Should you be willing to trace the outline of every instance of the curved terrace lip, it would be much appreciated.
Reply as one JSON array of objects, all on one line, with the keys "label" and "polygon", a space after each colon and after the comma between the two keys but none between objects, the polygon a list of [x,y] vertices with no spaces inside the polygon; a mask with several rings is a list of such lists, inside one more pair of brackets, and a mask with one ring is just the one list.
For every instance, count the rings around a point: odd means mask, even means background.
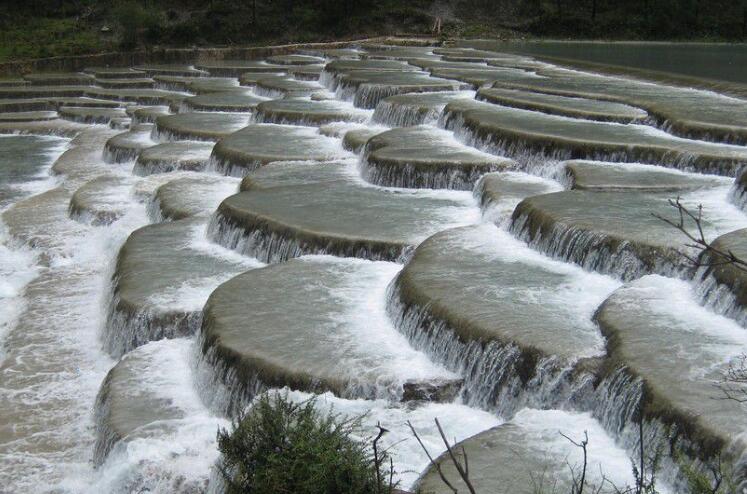
[{"label": "curved terrace lip", "polygon": [[[747,89],[734,82],[694,79],[701,66],[673,74],[595,64],[595,60],[551,59],[575,49],[572,43],[519,43],[499,52],[487,41],[398,37],[263,47],[173,48],[28,62],[29,74],[0,81],[0,181],[0,296],[10,310],[0,311],[1,412],[13,427],[0,428],[0,475],[14,492],[44,485],[89,485],[99,491],[202,490],[215,487],[211,468],[222,460],[215,430],[242,416],[262,393],[279,391],[296,404],[315,396],[320,409],[333,404],[340,417],[361,416],[362,436],[378,424],[389,431],[377,446],[393,449],[403,488],[442,490],[435,463],[455,475],[442,435],[468,454],[478,488],[526,490],[535,471],[553,472],[563,490],[568,464],[586,461],[588,488],[610,477],[617,485],[634,484],[629,462],[642,444],[665,455],[655,474],[663,487],[682,485],[688,469],[708,475],[714,457],[743,473],[745,404],[713,399],[718,392],[747,392],[723,387],[724,376],[741,378],[747,363],[747,273],[747,166]],[[680,50],[669,44],[616,44],[622,50]],[[408,423],[431,450],[433,461],[420,451]],[[257,20],[271,26],[266,3]],[[589,433],[589,452],[574,445]],[[609,46],[583,44],[593,54]],[[552,46],[558,53],[526,54]]]}]

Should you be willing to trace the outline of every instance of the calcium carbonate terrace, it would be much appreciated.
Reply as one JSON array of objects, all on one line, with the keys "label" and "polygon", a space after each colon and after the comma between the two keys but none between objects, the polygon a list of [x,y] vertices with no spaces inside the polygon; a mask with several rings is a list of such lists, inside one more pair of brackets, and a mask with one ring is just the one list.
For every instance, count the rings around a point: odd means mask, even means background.
[{"label": "calcium carbonate terrace", "polygon": [[[8,298],[19,312],[0,322],[0,431],[0,485],[12,492],[32,492],[39,484],[72,491],[71,470],[102,492],[218,492],[215,430],[240,414],[261,390],[286,388],[299,401],[317,392],[342,415],[367,414],[363,425],[387,427],[402,489],[450,494],[404,424],[414,421],[447,475],[456,478],[432,420],[438,416],[469,455],[475,485],[489,493],[498,484],[513,493],[535,493],[533,472],[546,472],[539,486],[566,492],[572,483],[566,461],[579,462],[581,452],[559,434],[590,439],[589,485],[632,483],[628,457],[636,454],[639,423],[651,447],[662,447],[661,484],[664,492],[681,492],[685,464],[704,471],[719,456],[743,481],[747,404],[720,400],[718,384],[747,349],[747,274],[710,252],[700,258],[706,266],[689,265],[680,251],[697,256],[682,234],[653,215],[678,219],[668,200],[678,197],[693,211],[702,203],[704,236],[724,251],[747,254],[744,178],[736,174],[747,163],[745,101],[704,90],[568,69],[518,55],[466,48],[367,44],[300,50],[256,59],[199,60],[189,63],[87,68],[79,72],[29,74],[0,83],[0,150],[0,212],[0,273],[8,276]],[[24,185],[5,187],[5,174]]]}]

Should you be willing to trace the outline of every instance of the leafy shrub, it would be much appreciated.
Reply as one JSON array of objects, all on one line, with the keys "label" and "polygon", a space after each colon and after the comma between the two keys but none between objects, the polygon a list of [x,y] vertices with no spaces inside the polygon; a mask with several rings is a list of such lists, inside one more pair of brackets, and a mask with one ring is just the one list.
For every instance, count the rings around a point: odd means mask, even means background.
[{"label": "leafy shrub", "polygon": [[228,494],[248,493],[257,494],[382,494],[390,492],[389,477],[383,466],[378,470],[368,446],[354,438],[360,437],[360,418],[346,421],[331,412],[324,414],[317,411],[314,399],[299,404],[290,401],[286,395],[274,393],[261,395],[246,415],[235,421],[230,432],[222,428],[218,433],[218,446],[222,456],[220,469]]}]

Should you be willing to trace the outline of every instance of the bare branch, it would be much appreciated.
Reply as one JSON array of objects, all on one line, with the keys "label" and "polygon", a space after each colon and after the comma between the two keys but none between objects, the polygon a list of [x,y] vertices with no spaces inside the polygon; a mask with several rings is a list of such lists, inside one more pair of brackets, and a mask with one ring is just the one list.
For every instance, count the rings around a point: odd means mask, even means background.
[{"label": "bare branch", "polygon": [[[653,216],[676,229],[686,236],[690,243],[685,244],[686,246],[710,254],[704,263],[699,258],[695,258],[679,250],[679,254],[695,267],[710,266],[732,265],[739,270],[747,271],[747,261],[734,254],[731,250],[723,250],[716,247],[706,239],[703,227],[702,205],[697,205],[697,212],[690,211],[681,201],[679,196],[674,200],[668,200],[669,205],[676,209],[678,213],[678,220],[674,220],[653,212]],[[693,223],[696,233],[691,232],[686,224],[687,220]]]},{"label": "bare branch", "polygon": [[583,453],[583,460],[581,476],[577,483],[575,476],[575,473],[571,467],[571,471],[573,479],[572,479],[574,486],[574,494],[582,494],[584,490],[587,466],[588,465],[587,448],[589,440],[587,431],[584,431],[584,440],[577,442],[561,432],[559,434],[577,447],[582,449]]},{"label": "bare branch", "polygon": [[408,419],[407,424],[420,446],[427,456],[432,467],[434,467],[439,475],[442,481],[454,494],[458,494],[457,490],[448,480],[445,476],[441,468],[440,464],[436,463],[428,450],[420,438],[410,421]]},{"label": "bare branch", "polygon": [[374,463],[377,482],[377,493],[380,494],[381,485],[382,483],[380,467],[381,467],[382,458],[379,457],[378,448],[378,441],[389,431],[381,426],[380,422],[377,422],[377,427],[379,431],[377,436],[373,441]]},{"label": "bare branch", "polygon": [[464,469],[456,457],[449,443],[437,418],[434,419],[436,424],[437,428],[449,455],[457,471],[462,479],[466,485],[471,494],[476,494],[476,491],[472,485]]}]

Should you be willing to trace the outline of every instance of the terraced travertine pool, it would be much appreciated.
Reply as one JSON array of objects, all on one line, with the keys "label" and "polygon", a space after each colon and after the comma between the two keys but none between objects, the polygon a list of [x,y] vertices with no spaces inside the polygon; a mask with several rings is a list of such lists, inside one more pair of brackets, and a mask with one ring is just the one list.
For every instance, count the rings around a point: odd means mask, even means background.
[{"label": "terraced travertine pool", "polygon": [[682,464],[705,471],[718,458],[731,465],[738,484],[746,478],[747,405],[721,398],[717,384],[747,350],[747,274],[731,265],[694,269],[679,253],[688,239],[652,215],[675,216],[667,201],[678,196],[687,207],[702,205],[705,237],[736,253],[747,253],[747,176],[737,176],[747,163],[747,101],[709,91],[567,69],[520,55],[476,49],[365,44],[341,49],[308,50],[256,60],[212,60],[198,63],[91,69],[69,74],[31,74],[0,87],[0,492],[218,492],[216,433],[265,389],[286,389],[295,401],[319,395],[318,406],[351,415],[365,414],[364,426],[385,425],[401,488],[448,494],[406,425],[411,420],[434,456],[444,452],[433,418],[466,449],[479,493],[570,492],[569,465],[580,465],[582,453],[560,434],[579,439],[589,433],[589,483],[631,484],[630,457],[638,455],[640,423],[647,450],[661,449],[660,491],[686,492]]}]

